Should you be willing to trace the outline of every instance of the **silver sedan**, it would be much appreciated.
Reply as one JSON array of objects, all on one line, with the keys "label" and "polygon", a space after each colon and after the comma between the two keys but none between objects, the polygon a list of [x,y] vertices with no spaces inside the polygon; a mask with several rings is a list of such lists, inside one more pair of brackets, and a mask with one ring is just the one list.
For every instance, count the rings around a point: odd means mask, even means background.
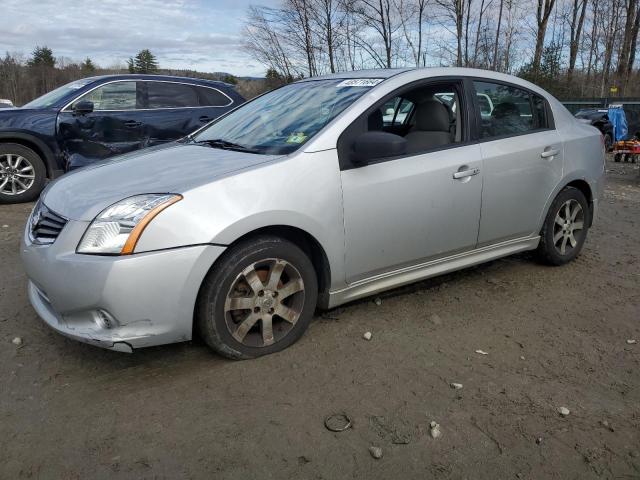
[{"label": "silver sedan", "polygon": [[[531,83],[508,75],[472,69],[437,68],[364,71],[305,79],[256,98],[179,142],[144,150],[64,176],[47,187],[29,218],[21,248],[32,306],[49,326],[70,338],[119,351],[191,339],[196,330],[215,351],[232,358],[252,358],[284,349],[302,336],[317,308],[325,309],[404,284],[526,250],[535,250],[539,259],[550,265],[563,265],[578,256],[595,217],[603,185],[604,155],[600,131],[577,121],[555,98]],[[479,99],[491,104],[488,112]]]}]

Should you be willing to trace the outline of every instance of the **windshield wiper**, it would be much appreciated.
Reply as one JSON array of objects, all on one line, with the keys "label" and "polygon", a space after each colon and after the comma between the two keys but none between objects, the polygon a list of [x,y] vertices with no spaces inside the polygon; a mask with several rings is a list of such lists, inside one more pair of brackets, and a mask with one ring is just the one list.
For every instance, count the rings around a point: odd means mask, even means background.
[{"label": "windshield wiper", "polygon": [[211,147],[218,148],[226,150],[240,151],[242,152],[257,153],[257,150],[255,149],[222,139],[214,139],[210,140],[194,140],[195,143],[204,143],[210,145]]}]

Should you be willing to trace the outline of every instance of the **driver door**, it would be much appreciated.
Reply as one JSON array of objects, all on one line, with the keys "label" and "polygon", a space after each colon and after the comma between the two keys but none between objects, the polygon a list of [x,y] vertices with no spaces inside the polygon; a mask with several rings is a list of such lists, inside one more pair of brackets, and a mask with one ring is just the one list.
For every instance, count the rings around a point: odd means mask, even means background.
[{"label": "driver door", "polygon": [[[346,282],[351,283],[370,277],[473,249],[476,245],[479,226],[482,182],[480,146],[464,140],[468,137],[452,132],[449,144],[406,154],[400,158],[380,159],[362,166],[350,165],[341,161],[341,175],[343,194]],[[439,85],[435,93],[445,93],[453,96],[458,107],[455,129],[468,135],[464,121],[469,115],[460,115],[462,84]],[[416,98],[416,116],[421,108],[419,101],[421,97],[415,92],[409,92],[401,98]],[[367,120],[359,122],[371,131],[376,122]],[[460,178],[453,177],[460,172],[469,172]],[[381,115],[370,111],[366,115]],[[431,104],[435,96],[430,96]]]},{"label": "driver door", "polygon": [[[140,110],[143,100],[138,82],[131,80],[108,83],[100,86],[75,100],[73,104],[58,114],[57,129],[61,145],[71,162],[71,167],[82,165],[73,165],[74,161],[84,164],[87,159],[102,159],[141,148],[143,144],[143,123],[140,118]],[[88,101],[93,103],[94,109],[92,113],[80,114],[73,111],[74,104],[80,101]]]}]

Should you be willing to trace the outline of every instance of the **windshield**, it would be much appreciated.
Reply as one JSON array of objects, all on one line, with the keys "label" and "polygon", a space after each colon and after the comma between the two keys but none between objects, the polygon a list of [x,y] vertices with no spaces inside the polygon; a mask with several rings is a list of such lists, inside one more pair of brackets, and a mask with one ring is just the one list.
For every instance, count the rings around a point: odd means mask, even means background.
[{"label": "windshield", "polygon": [[46,108],[51,106],[69,94],[87,85],[91,81],[87,80],[79,80],[65,85],[51,91],[40,97],[39,97],[24,105],[23,108]]},{"label": "windshield", "polygon": [[229,114],[195,136],[194,141],[210,143],[213,147],[250,151],[254,153],[279,155],[291,153],[308,141],[341,112],[371,88],[382,81],[381,79],[354,79],[350,80],[333,79],[303,82],[291,84],[264,95],[248,103]]}]

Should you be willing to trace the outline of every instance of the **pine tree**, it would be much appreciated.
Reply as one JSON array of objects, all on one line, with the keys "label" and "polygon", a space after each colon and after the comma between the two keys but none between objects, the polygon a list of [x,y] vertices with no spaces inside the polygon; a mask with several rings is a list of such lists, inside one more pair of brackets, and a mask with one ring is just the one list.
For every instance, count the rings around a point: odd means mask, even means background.
[{"label": "pine tree", "polygon": [[83,74],[91,74],[95,72],[96,68],[91,59],[87,57],[81,64],[80,67]]},{"label": "pine tree", "polygon": [[145,74],[156,73],[159,67],[156,58],[148,49],[144,49],[139,52],[134,58],[129,58],[128,62],[128,69],[130,73],[141,73]]},{"label": "pine tree", "polygon": [[34,50],[32,54],[32,58],[28,62],[28,66],[35,67],[55,67],[56,60],[53,56],[52,50],[46,46],[42,47],[37,46]]}]

